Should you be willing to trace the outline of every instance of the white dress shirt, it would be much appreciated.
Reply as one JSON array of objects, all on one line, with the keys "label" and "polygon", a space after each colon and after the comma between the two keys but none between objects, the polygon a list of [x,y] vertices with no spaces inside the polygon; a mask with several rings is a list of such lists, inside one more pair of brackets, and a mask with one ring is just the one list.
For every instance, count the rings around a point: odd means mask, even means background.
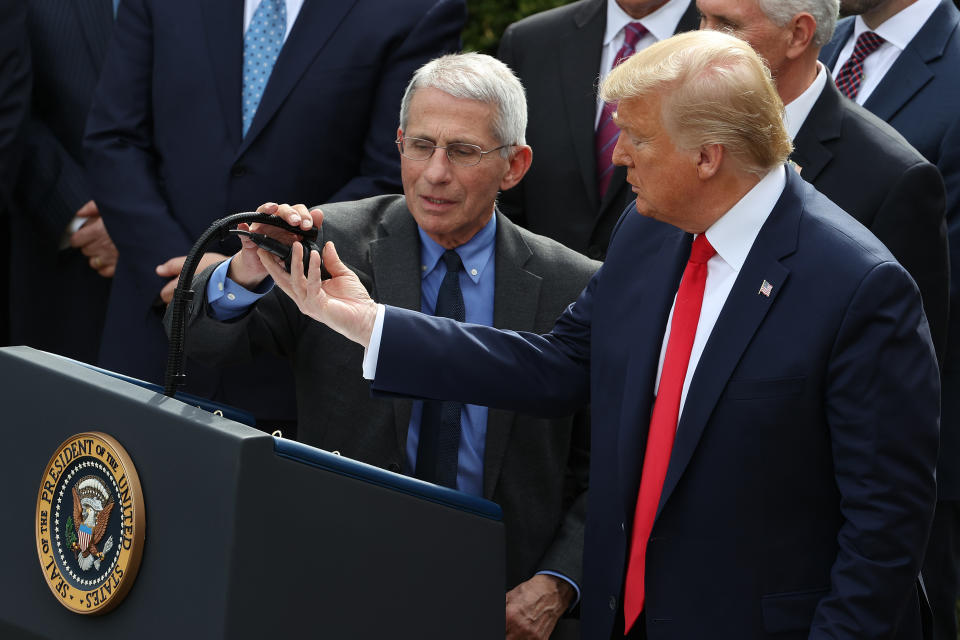
[{"label": "white dress shirt", "polygon": [[[606,26],[601,57],[598,87],[610,72],[617,53],[624,44],[624,29],[630,22],[639,22],[649,31],[636,44],[635,50],[639,51],[673,35],[681,18],[689,5],[689,0],[670,0],[658,9],[642,19],[636,20],[630,16],[617,4],[616,0],[608,0]],[[598,99],[595,120],[596,128],[603,108],[603,102]]]},{"label": "white dress shirt", "polygon": [[[888,19],[872,31],[886,40],[883,44],[863,61],[863,78],[855,102],[862,105],[876,88],[902,52],[927,21],[939,5],[939,0],[918,0]],[[855,19],[853,34],[841,50],[833,71],[833,77],[837,77],[842,66],[852,55],[856,41],[861,33],[870,30],[859,14]]]},{"label": "white dress shirt", "polygon": [[[302,7],[304,0],[285,0],[286,4],[286,27],[283,40],[285,42]],[[262,0],[244,0],[244,14],[243,33],[245,34],[250,24],[253,15]]]},{"label": "white dress shirt", "polygon": [[[713,329],[732,288],[760,230],[779,199],[786,185],[785,167],[780,166],[770,172],[704,233],[717,253],[707,262],[708,272],[700,315],[681,394],[680,411],[681,416],[692,378]],[[672,307],[663,339],[654,392],[658,390],[674,310]],[[762,284],[762,280],[756,283],[758,291]],[[776,288],[779,283],[770,283]]]},{"label": "white dress shirt", "polygon": [[809,87],[799,96],[785,106],[784,117],[784,122],[789,136],[792,141],[802,127],[814,105],[822,93],[826,85],[828,75],[824,66],[818,62],[818,74]]}]

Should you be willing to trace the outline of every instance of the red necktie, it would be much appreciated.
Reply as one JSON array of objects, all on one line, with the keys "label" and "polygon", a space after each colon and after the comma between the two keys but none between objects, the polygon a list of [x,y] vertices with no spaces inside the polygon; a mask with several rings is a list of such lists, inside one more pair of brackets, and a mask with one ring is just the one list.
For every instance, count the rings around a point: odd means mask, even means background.
[{"label": "red necktie", "polygon": [[[605,103],[599,119],[595,135],[595,148],[597,171],[597,179],[599,195],[602,200],[609,186],[613,171],[612,155],[615,144],[619,134],[619,129],[613,121],[612,116],[616,108],[615,103]],[[649,32],[640,22],[630,22],[624,28],[624,43],[615,57],[612,69],[635,53],[636,43]]]},{"label": "red necktie", "polygon": [[882,37],[871,31],[864,31],[857,38],[852,55],[842,66],[836,79],[837,86],[844,95],[852,100],[857,97],[863,77],[863,60],[878,48],[886,41]]},{"label": "red necktie", "polygon": [[647,543],[652,530],[677,430],[682,390],[699,319],[707,276],[707,261],[716,253],[704,234],[700,234],[694,241],[675,301],[674,310],[658,391],[651,416],[633,525],[630,554],[627,568],[624,598],[625,631],[629,632],[644,608],[645,596],[644,580]]}]

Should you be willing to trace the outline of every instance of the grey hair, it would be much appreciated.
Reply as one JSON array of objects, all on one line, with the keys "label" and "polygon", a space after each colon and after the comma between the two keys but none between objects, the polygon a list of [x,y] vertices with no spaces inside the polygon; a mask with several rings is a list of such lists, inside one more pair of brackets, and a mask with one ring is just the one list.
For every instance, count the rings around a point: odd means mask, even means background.
[{"label": "grey hair", "polygon": [[[441,56],[421,66],[414,74],[405,91],[400,107],[400,128],[405,131],[408,119],[410,104],[416,91],[423,88],[435,88],[457,98],[470,99],[488,104],[496,108],[492,124],[492,133],[499,143],[505,145],[525,145],[525,133],[527,122],[527,104],[523,85],[506,64],[488,55],[477,53],[462,53]],[[502,153],[505,158],[510,150],[504,149]]]},{"label": "grey hair", "polygon": [[757,0],[758,5],[769,20],[779,27],[783,27],[795,16],[800,13],[809,13],[815,19],[817,26],[811,43],[818,48],[825,46],[832,38],[840,10],[840,0]]}]

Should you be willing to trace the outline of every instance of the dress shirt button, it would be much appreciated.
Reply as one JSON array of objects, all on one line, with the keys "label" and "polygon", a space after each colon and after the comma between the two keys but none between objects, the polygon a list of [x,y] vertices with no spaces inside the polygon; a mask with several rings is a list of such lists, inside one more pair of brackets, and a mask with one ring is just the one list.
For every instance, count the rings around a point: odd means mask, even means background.
[{"label": "dress shirt button", "polygon": [[245,175],[247,171],[245,165],[238,164],[231,167],[231,175],[234,177],[241,177]]},{"label": "dress shirt button", "polygon": [[223,291],[224,289],[224,284],[223,282],[219,282],[217,286],[219,291]]},{"label": "dress shirt button", "polygon": [[228,293],[226,297],[230,300],[233,301],[236,299],[236,295],[232,293]]},{"label": "dress shirt button", "polygon": [[470,272],[473,277],[477,276],[478,272],[478,270],[474,268]]},{"label": "dress shirt button", "polygon": [[612,611],[616,611],[617,605],[617,599],[615,596],[611,595],[609,598],[609,602],[608,602],[610,610]]}]

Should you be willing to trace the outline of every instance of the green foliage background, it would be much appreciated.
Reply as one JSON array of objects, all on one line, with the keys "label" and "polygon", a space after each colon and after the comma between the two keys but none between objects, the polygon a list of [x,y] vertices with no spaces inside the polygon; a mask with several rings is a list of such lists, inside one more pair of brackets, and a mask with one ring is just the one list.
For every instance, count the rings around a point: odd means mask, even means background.
[{"label": "green foliage background", "polygon": [[573,0],[467,0],[468,20],[463,32],[463,51],[475,51],[495,55],[501,35],[508,25],[528,15],[565,4]]}]

